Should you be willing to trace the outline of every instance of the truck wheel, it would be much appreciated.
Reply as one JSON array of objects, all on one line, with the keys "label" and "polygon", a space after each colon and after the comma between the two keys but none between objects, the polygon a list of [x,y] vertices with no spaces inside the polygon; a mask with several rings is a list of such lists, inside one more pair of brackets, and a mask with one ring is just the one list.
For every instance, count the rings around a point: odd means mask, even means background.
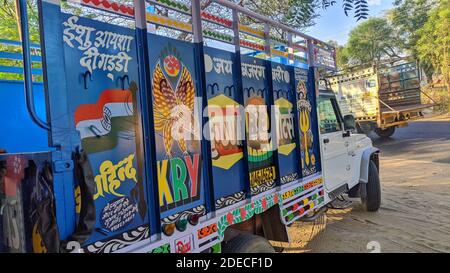
[{"label": "truck wheel", "polygon": [[275,253],[275,251],[271,244],[263,237],[251,234],[242,234],[235,237],[230,241],[222,244],[222,253]]},{"label": "truck wheel", "polygon": [[379,137],[383,138],[387,138],[393,135],[395,131],[395,127],[394,126],[383,129],[377,128],[376,127],[375,132]]},{"label": "truck wheel", "polygon": [[369,163],[368,183],[359,185],[364,191],[365,189],[365,194],[361,194],[361,200],[364,207],[366,211],[373,212],[377,211],[380,207],[381,203],[381,189],[379,176],[378,169],[375,163],[371,160]]}]

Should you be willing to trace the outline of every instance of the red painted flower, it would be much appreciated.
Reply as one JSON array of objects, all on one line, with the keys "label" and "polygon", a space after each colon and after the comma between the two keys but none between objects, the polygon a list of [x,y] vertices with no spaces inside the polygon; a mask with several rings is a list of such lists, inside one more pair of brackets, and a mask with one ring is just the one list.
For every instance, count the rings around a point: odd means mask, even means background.
[{"label": "red painted flower", "polygon": [[262,204],[263,209],[266,209],[267,205],[267,201],[265,198],[261,200],[263,201],[261,202]]},{"label": "red painted flower", "polygon": [[226,219],[227,217],[227,220],[230,225],[233,224],[234,217],[232,213],[230,213],[232,212],[228,213]]},{"label": "red painted flower", "polygon": [[274,198],[274,202],[275,204],[278,203],[278,195],[274,195],[274,196],[273,200]]},{"label": "red painted flower", "polygon": [[240,214],[243,220],[244,220],[246,216],[246,212],[245,208],[241,208],[240,210]]},{"label": "red painted flower", "polygon": [[174,77],[176,77],[178,74],[181,68],[181,65],[179,61],[175,56],[171,55],[168,55],[164,60],[164,66],[165,70],[169,76]]}]

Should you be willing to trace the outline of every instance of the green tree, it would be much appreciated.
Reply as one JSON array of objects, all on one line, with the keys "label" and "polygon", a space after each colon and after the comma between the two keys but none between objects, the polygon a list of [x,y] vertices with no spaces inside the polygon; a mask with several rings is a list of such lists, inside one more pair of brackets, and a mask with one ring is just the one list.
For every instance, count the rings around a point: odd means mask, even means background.
[{"label": "green tree", "polygon": [[[270,18],[284,23],[294,28],[303,30],[314,25],[316,19],[320,17],[320,12],[337,3],[337,0],[239,0],[238,3],[243,6],[251,10],[266,16]],[[354,17],[358,20],[367,18],[368,14],[368,7],[367,0],[342,0],[342,5],[345,15],[348,16],[350,11],[354,11]]]},{"label": "green tree", "polygon": [[[15,0],[1,0],[0,9],[0,36],[2,39],[15,40],[17,41],[20,40],[18,28],[18,22],[16,14],[15,4]],[[36,0],[30,0],[32,1],[27,1],[30,32],[30,38],[32,42],[39,42],[38,23],[38,18],[36,6]]]},{"label": "green tree", "polygon": [[336,64],[338,69],[341,70],[348,68],[350,60],[350,55],[347,47],[343,46],[344,45],[339,45],[337,41],[331,40],[329,41],[327,41],[327,43],[335,48],[336,56]]},{"label": "green tree", "polygon": [[[0,7],[0,39],[19,41],[20,39],[18,23],[14,1],[15,0],[1,0]],[[37,11],[33,5],[37,1],[33,0],[31,1],[27,1],[28,9],[30,39],[32,43],[39,43],[38,20]],[[21,66],[22,62],[18,60],[0,59],[0,65],[7,66]],[[4,73],[0,73],[0,79],[21,80],[23,76],[19,74]],[[21,52],[21,47],[11,47],[0,43],[0,51],[17,52]],[[33,67],[40,67],[39,63],[32,63]]]},{"label": "green tree", "polygon": [[391,58],[399,58],[401,50],[398,43],[398,39],[393,28],[385,18],[370,18],[367,20],[360,24],[352,30],[349,35],[349,39],[345,49],[343,51],[345,57],[348,65],[376,64],[383,60]]},{"label": "green tree", "polygon": [[[398,39],[400,46],[404,49],[407,54],[415,59],[419,59],[417,48],[417,43],[420,36],[417,31],[422,28],[428,19],[430,10],[437,5],[440,0],[395,0],[393,3],[395,7],[387,12],[386,16],[396,30],[399,39]],[[427,76],[431,76],[433,72],[432,65],[424,60],[420,60],[421,66],[426,72]]]},{"label": "green tree", "polygon": [[417,45],[417,52],[420,60],[431,64],[435,72],[439,73],[443,76],[444,82],[447,87],[448,92],[450,93],[450,0],[441,0],[439,6],[433,9],[430,13],[427,21],[422,28],[417,31],[418,38]]}]

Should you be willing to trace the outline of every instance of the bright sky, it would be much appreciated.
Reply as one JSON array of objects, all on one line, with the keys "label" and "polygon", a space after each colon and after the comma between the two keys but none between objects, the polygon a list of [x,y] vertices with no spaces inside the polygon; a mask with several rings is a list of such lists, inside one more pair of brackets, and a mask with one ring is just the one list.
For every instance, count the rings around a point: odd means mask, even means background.
[{"label": "bright sky", "polygon": [[[358,23],[351,12],[347,18],[342,7],[342,0],[337,0],[335,5],[322,12],[321,10],[321,17],[316,20],[316,25],[308,29],[305,33],[323,41],[336,40],[341,46],[347,42],[349,32],[359,23],[364,21],[361,19]],[[393,0],[368,0],[369,8],[369,16],[378,16],[383,15],[384,11],[392,8],[392,4]]]}]

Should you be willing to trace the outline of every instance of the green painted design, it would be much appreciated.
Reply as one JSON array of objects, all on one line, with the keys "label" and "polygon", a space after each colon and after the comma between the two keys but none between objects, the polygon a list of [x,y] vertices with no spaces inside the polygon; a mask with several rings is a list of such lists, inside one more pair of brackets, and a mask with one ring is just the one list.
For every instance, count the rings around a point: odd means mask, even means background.
[{"label": "green painted design", "polygon": [[268,152],[264,154],[259,156],[248,155],[248,161],[253,162],[259,162],[269,159],[271,156],[272,158],[272,151],[266,151]]},{"label": "green painted design", "polygon": [[211,247],[211,253],[221,253],[221,243],[218,243],[216,244]]},{"label": "green painted design", "polygon": [[233,37],[228,35],[217,32],[210,30],[203,30],[204,35],[214,39],[221,40],[226,42],[230,42],[230,44],[233,40]]},{"label": "green painted design", "polygon": [[[247,204],[241,207],[237,208],[230,212],[220,217],[218,223],[218,233],[220,242],[223,239],[224,233],[227,227],[247,220],[254,216],[256,214],[262,213],[268,209],[276,204],[274,198],[274,194],[264,197],[260,199],[256,200],[252,203]],[[276,193],[278,200],[281,200],[280,196]],[[263,207],[263,202],[265,204]]]},{"label": "green painted design", "polygon": [[305,58],[299,57],[301,56],[294,55],[294,59],[304,63],[307,63],[307,59]]},{"label": "green painted design", "polygon": [[284,39],[273,36],[270,36],[270,39],[277,42],[284,44],[288,44],[288,41]]},{"label": "green painted design", "polygon": [[168,243],[163,245],[162,245],[156,248],[149,252],[152,253],[170,253],[170,244]]},{"label": "green painted design", "polygon": [[164,0],[153,0],[153,1],[161,4],[173,9],[185,12],[189,12],[190,11],[190,7],[189,6],[182,3],[176,1]]},{"label": "green painted design", "polygon": [[287,216],[288,220],[289,221],[290,221],[294,218],[294,214],[291,214]]}]

